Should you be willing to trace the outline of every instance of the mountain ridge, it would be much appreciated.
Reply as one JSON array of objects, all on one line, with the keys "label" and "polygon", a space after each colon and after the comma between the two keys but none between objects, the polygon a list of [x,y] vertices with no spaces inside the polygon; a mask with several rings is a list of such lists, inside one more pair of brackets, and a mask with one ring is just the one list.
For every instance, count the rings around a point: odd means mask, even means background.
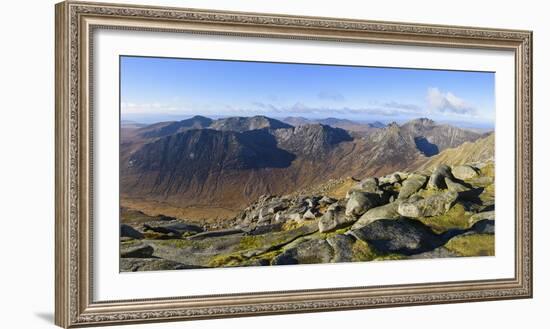
[{"label": "mountain ridge", "polygon": [[[351,176],[362,177],[387,174],[411,165],[422,163],[456,145],[480,139],[482,135],[447,125],[439,125],[428,119],[412,120],[402,125],[392,123],[382,128],[377,128],[367,135],[358,135],[344,129],[317,123],[293,126],[278,120],[262,116],[249,117],[237,117],[214,120],[204,117],[194,117],[174,123],[160,123],[141,128],[142,132],[155,132],[149,135],[138,134],[130,135],[121,144],[121,193],[126,197],[145,198],[184,206],[199,205],[209,205],[233,207],[237,208],[245,205],[263,194],[286,194],[315,184],[321,181]],[[429,155],[423,145],[419,145],[418,138],[424,138],[427,146],[434,145],[437,149],[437,153]]]}]

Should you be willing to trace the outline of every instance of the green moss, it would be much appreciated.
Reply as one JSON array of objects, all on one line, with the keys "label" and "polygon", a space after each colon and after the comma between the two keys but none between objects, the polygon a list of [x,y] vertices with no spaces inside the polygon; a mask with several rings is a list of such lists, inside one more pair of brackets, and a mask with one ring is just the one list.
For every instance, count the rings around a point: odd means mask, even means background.
[{"label": "green moss", "polygon": [[456,237],[448,241],[444,247],[462,256],[495,256],[495,242],[494,235],[490,234],[473,234],[471,235],[465,235]]},{"label": "green moss", "polygon": [[263,245],[261,236],[243,236],[240,241],[239,244],[238,249],[241,250],[248,250],[261,248]]},{"label": "green moss", "polygon": [[385,255],[378,256],[373,260],[377,261],[392,260],[398,260],[405,259],[406,257],[405,255],[397,254],[387,254]]},{"label": "green moss", "polygon": [[361,240],[358,240],[353,244],[352,249],[352,261],[356,262],[359,261],[372,261],[378,256],[374,250],[372,249],[368,243]]},{"label": "green moss", "polygon": [[448,230],[448,229],[455,228],[465,229],[469,227],[469,220],[471,213],[467,212],[462,204],[457,203],[448,211],[442,215],[422,218],[417,219],[426,225],[431,227],[436,233],[441,233]]},{"label": "green moss", "polygon": [[391,253],[389,254],[384,254],[380,253],[373,248],[366,242],[361,240],[357,240],[352,247],[352,261],[356,262],[361,261],[372,261],[395,260],[403,259],[406,257],[403,255]]},{"label": "green moss", "polygon": [[306,221],[296,222],[298,221],[292,220],[287,220],[282,226],[282,230],[287,231],[299,228],[305,225],[306,223]]},{"label": "green moss", "polygon": [[209,261],[208,266],[213,267],[222,267],[241,266],[245,266],[251,264],[256,264],[256,261],[260,261],[264,260],[271,263],[271,260],[282,252],[282,249],[278,249],[267,252],[261,254],[250,258],[248,258],[241,252],[236,252],[228,254],[224,254],[218,255],[214,257]]},{"label": "green moss", "polygon": [[241,264],[242,262],[246,260],[246,258],[240,254],[238,253],[232,253],[230,254],[224,254],[216,256],[215,256],[209,261],[208,266],[211,267],[220,267],[237,266]]},{"label": "green moss", "polygon": [[343,234],[347,232],[353,224],[352,222],[351,224],[347,226],[336,230],[332,232],[329,233],[333,235],[339,234]]},{"label": "green moss", "polygon": [[162,240],[156,241],[154,242],[160,245],[177,248],[183,248],[188,247],[195,243],[200,242],[198,241],[194,241],[192,242],[188,240],[180,239],[171,239],[167,240]]},{"label": "green moss", "polygon": [[415,194],[424,198],[428,198],[432,196],[441,194],[441,190],[434,188],[427,188],[425,189],[421,189]]},{"label": "green moss", "polygon": [[281,253],[282,253],[282,249],[277,249],[257,256],[252,259],[263,260],[265,260],[270,261]]},{"label": "green moss", "polygon": [[141,241],[139,240],[131,239],[133,240],[129,240],[121,242],[121,247],[129,248],[130,247],[141,244]]}]

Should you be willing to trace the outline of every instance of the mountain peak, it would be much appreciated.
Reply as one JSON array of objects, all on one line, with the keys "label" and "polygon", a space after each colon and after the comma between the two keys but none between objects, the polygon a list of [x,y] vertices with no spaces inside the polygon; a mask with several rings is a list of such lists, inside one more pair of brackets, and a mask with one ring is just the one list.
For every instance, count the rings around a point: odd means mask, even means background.
[{"label": "mountain peak", "polygon": [[181,132],[186,130],[193,129],[200,129],[208,127],[213,121],[209,118],[202,116],[197,116],[193,117],[179,121],[163,122],[146,126],[139,130],[139,135],[145,138],[154,138],[163,137]]},{"label": "mountain peak", "polygon": [[379,121],[376,121],[369,123],[369,126],[373,128],[384,128],[386,125],[383,123]]},{"label": "mountain peak", "polygon": [[393,121],[386,126],[386,127],[391,129],[394,128],[392,129],[398,128],[400,127],[398,123],[394,121]]},{"label": "mountain peak", "polygon": [[435,121],[432,120],[428,118],[422,117],[424,118],[420,118],[414,119],[405,123],[404,125],[408,125],[423,126],[427,127],[428,126],[432,126],[436,125]]},{"label": "mountain peak", "polygon": [[272,129],[291,128],[292,126],[283,122],[261,115],[249,117],[230,117],[216,120],[209,126],[213,129],[218,130],[222,130],[239,131],[239,132],[251,130],[262,129],[267,128]]},{"label": "mountain peak", "polygon": [[[213,120],[209,118],[201,115],[196,115],[188,119],[185,119],[187,120],[198,120],[211,121]],[[181,122],[182,121],[186,121],[184,120],[179,121]]]}]

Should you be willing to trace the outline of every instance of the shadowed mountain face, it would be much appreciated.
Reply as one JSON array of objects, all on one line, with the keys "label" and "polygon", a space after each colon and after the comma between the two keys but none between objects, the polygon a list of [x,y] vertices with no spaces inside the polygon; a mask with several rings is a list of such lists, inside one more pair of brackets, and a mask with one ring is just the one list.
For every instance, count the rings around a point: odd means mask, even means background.
[{"label": "shadowed mountain face", "polygon": [[205,170],[213,172],[227,170],[242,170],[264,168],[287,168],[295,157],[294,155],[277,147],[277,142],[274,137],[265,130],[252,130],[241,133],[230,131],[219,131],[208,129],[189,130],[162,138],[145,145],[130,158],[130,164],[140,171],[158,171],[161,176],[167,174],[173,176],[190,177],[194,174]]},{"label": "shadowed mountain face", "polygon": [[354,176],[384,175],[421,162],[447,149],[478,139],[482,135],[447,125],[438,125],[427,119],[413,120],[401,126],[394,123],[361,136],[351,134],[346,130],[318,123],[299,125],[295,127],[277,120],[261,116],[251,117],[234,117],[216,120],[198,116],[183,121],[155,124],[137,129],[132,133],[123,134],[121,144],[121,193],[124,197],[149,199],[184,206],[204,205],[240,208],[264,194],[286,194],[332,179]]},{"label": "shadowed mountain face", "polygon": [[312,158],[317,159],[324,155],[338,145],[339,143],[353,140],[349,133],[342,129],[320,124],[310,124],[288,129],[277,129],[274,133],[281,147],[294,153]]},{"label": "shadowed mountain face", "polygon": [[478,133],[449,125],[439,125],[429,119],[422,118],[410,121],[402,125],[401,128],[403,135],[413,140],[417,139],[420,141],[420,145],[419,149],[427,156],[432,156],[447,148],[453,148],[458,146],[467,141],[470,142],[474,141],[482,136]]}]

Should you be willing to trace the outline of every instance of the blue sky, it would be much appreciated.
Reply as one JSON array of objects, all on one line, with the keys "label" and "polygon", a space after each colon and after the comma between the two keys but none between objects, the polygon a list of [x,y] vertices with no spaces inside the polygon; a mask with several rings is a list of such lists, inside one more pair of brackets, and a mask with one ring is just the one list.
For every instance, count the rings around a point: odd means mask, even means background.
[{"label": "blue sky", "polygon": [[412,69],[300,64],[161,58],[133,57],[122,56],[121,61],[121,107],[122,119],[149,122],[200,115],[214,117],[264,115],[279,118],[290,116],[313,118],[335,117],[363,121],[401,122],[418,117],[426,117],[443,122],[458,122],[475,126],[493,126],[495,114],[494,73]]}]

